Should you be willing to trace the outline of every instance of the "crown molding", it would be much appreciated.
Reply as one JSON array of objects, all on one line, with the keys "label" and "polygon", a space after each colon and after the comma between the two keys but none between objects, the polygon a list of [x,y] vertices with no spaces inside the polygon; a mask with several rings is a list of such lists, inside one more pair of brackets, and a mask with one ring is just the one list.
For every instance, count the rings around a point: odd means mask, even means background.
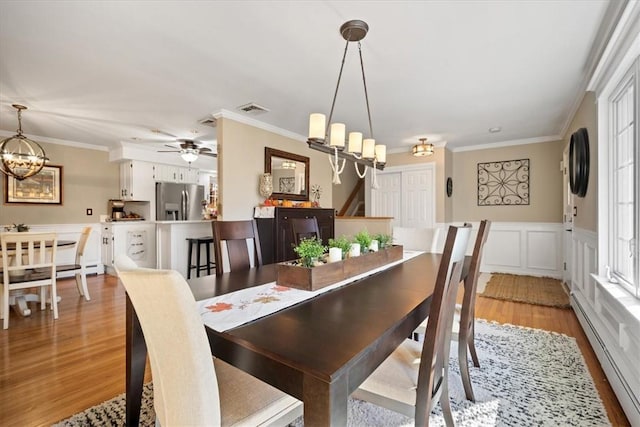
[{"label": "crown molding", "polygon": [[216,120],[224,118],[245,124],[283,136],[292,139],[303,142],[304,142],[308,139],[304,136],[276,126],[251,118],[245,116],[222,108],[220,111],[211,114]]},{"label": "crown molding", "polygon": [[[90,149],[100,151],[109,151],[108,147],[84,143],[79,142],[48,137],[44,137],[30,134],[23,134],[28,138],[33,140],[36,142],[43,142],[60,145],[69,146],[77,148]],[[10,137],[16,134],[14,132],[0,130],[0,137]]]},{"label": "crown molding", "polygon": [[513,146],[548,142],[559,141],[563,138],[559,135],[551,135],[547,136],[539,137],[522,139],[506,141],[477,145],[451,148],[451,152],[460,152],[481,150],[488,149],[501,148]]}]

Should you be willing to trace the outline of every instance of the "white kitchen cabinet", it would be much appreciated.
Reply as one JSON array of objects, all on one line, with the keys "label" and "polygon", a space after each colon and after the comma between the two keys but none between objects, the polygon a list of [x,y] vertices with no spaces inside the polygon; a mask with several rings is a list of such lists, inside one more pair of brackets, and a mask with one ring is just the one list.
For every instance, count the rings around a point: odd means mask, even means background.
[{"label": "white kitchen cabinet", "polygon": [[116,255],[121,254],[125,254],[135,262],[139,267],[156,268],[156,227],[155,223],[141,221],[139,222],[117,222],[103,225],[103,262],[107,273],[115,275],[114,262]]},{"label": "white kitchen cabinet", "polygon": [[154,164],[140,161],[131,160],[120,163],[120,197],[124,200],[153,201],[155,193]]},{"label": "white kitchen cabinet", "polygon": [[198,169],[164,164],[155,164],[156,171],[155,175],[156,181],[180,183],[198,183]]}]

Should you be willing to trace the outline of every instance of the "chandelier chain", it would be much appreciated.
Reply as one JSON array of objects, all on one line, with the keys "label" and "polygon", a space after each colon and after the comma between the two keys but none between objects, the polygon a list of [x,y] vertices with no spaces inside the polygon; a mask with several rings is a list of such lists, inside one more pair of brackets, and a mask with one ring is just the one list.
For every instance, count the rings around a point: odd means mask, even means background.
[{"label": "chandelier chain", "polygon": [[368,93],[365,74],[364,66],[360,41],[358,41],[358,48],[361,67],[362,76],[364,88],[365,99],[368,117],[368,121],[370,130],[370,138],[374,138],[372,127],[372,123],[369,102]]},{"label": "chandelier chain", "polygon": [[339,88],[344,67],[346,57],[349,45],[349,40],[347,40],[344,51],[342,59],[339,73],[336,86],[329,115],[329,119],[327,122],[325,130],[325,138],[327,138],[329,134],[329,129],[331,122],[333,114],[336,101]]}]

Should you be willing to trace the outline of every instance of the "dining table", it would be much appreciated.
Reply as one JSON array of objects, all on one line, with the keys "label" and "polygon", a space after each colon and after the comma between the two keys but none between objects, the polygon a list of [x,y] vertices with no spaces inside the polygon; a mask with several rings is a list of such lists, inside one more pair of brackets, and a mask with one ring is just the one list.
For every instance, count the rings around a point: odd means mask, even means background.
[{"label": "dining table", "polygon": [[[38,293],[25,293],[24,290],[13,290],[10,296],[10,306],[12,306],[17,314],[23,317],[31,316],[31,310],[28,306],[28,302],[40,302],[40,297]],[[74,240],[56,240],[56,248],[69,248],[75,246],[77,242]],[[7,252],[10,254],[16,251],[16,247],[15,243],[7,243]],[[30,280],[37,280],[37,273],[32,274],[24,278]],[[53,245],[53,241],[45,241],[45,248],[51,248]],[[11,281],[19,281],[21,277],[13,277]],[[27,248],[26,244],[22,244],[23,249]],[[35,247],[39,247],[39,243],[35,243]]]},{"label": "dining table", "polygon": [[[269,315],[221,332],[205,326],[212,355],[304,402],[304,426],[346,426],[348,397],[428,316],[441,256],[433,253],[422,253],[403,262]],[[126,317],[126,425],[138,426],[147,351],[143,334],[133,306],[127,296]],[[277,264],[270,264],[243,271],[225,273],[219,276],[205,276],[188,281],[196,300],[227,294],[250,287],[275,282],[277,275]],[[471,257],[466,257],[463,280],[468,271]]]}]

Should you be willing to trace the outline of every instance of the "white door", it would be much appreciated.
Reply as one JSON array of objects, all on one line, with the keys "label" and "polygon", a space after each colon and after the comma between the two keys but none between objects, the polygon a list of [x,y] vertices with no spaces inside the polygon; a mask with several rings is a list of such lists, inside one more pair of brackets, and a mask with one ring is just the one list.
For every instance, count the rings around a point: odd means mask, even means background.
[{"label": "white door", "polygon": [[385,217],[394,217],[391,223],[392,227],[401,225],[402,205],[402,172],[390,173],[378,174],[377,180],[379,187],[377,190],[372,190],[372,216]]},{"label": "white door", "polygon": [[371,211],[370,216],[382,216],[393,217],[392,226],[416,227],[421,228],[432,228],[435,224],[435,165],[431,163],[417,166],[390,167],[377,174],[377,181],[380,189],[370,189]]},{"label": "white door", "polygon": [[572,260],[573,244],[572,237],[574,206],[574,199],[570,189],[568,163],[569,165],[569,148],[567,145],[563,152],[563,160],[562,164],[563,178],[563,222],[564,226],[563,237],[563,280],[571,290],[572,278]]}]

